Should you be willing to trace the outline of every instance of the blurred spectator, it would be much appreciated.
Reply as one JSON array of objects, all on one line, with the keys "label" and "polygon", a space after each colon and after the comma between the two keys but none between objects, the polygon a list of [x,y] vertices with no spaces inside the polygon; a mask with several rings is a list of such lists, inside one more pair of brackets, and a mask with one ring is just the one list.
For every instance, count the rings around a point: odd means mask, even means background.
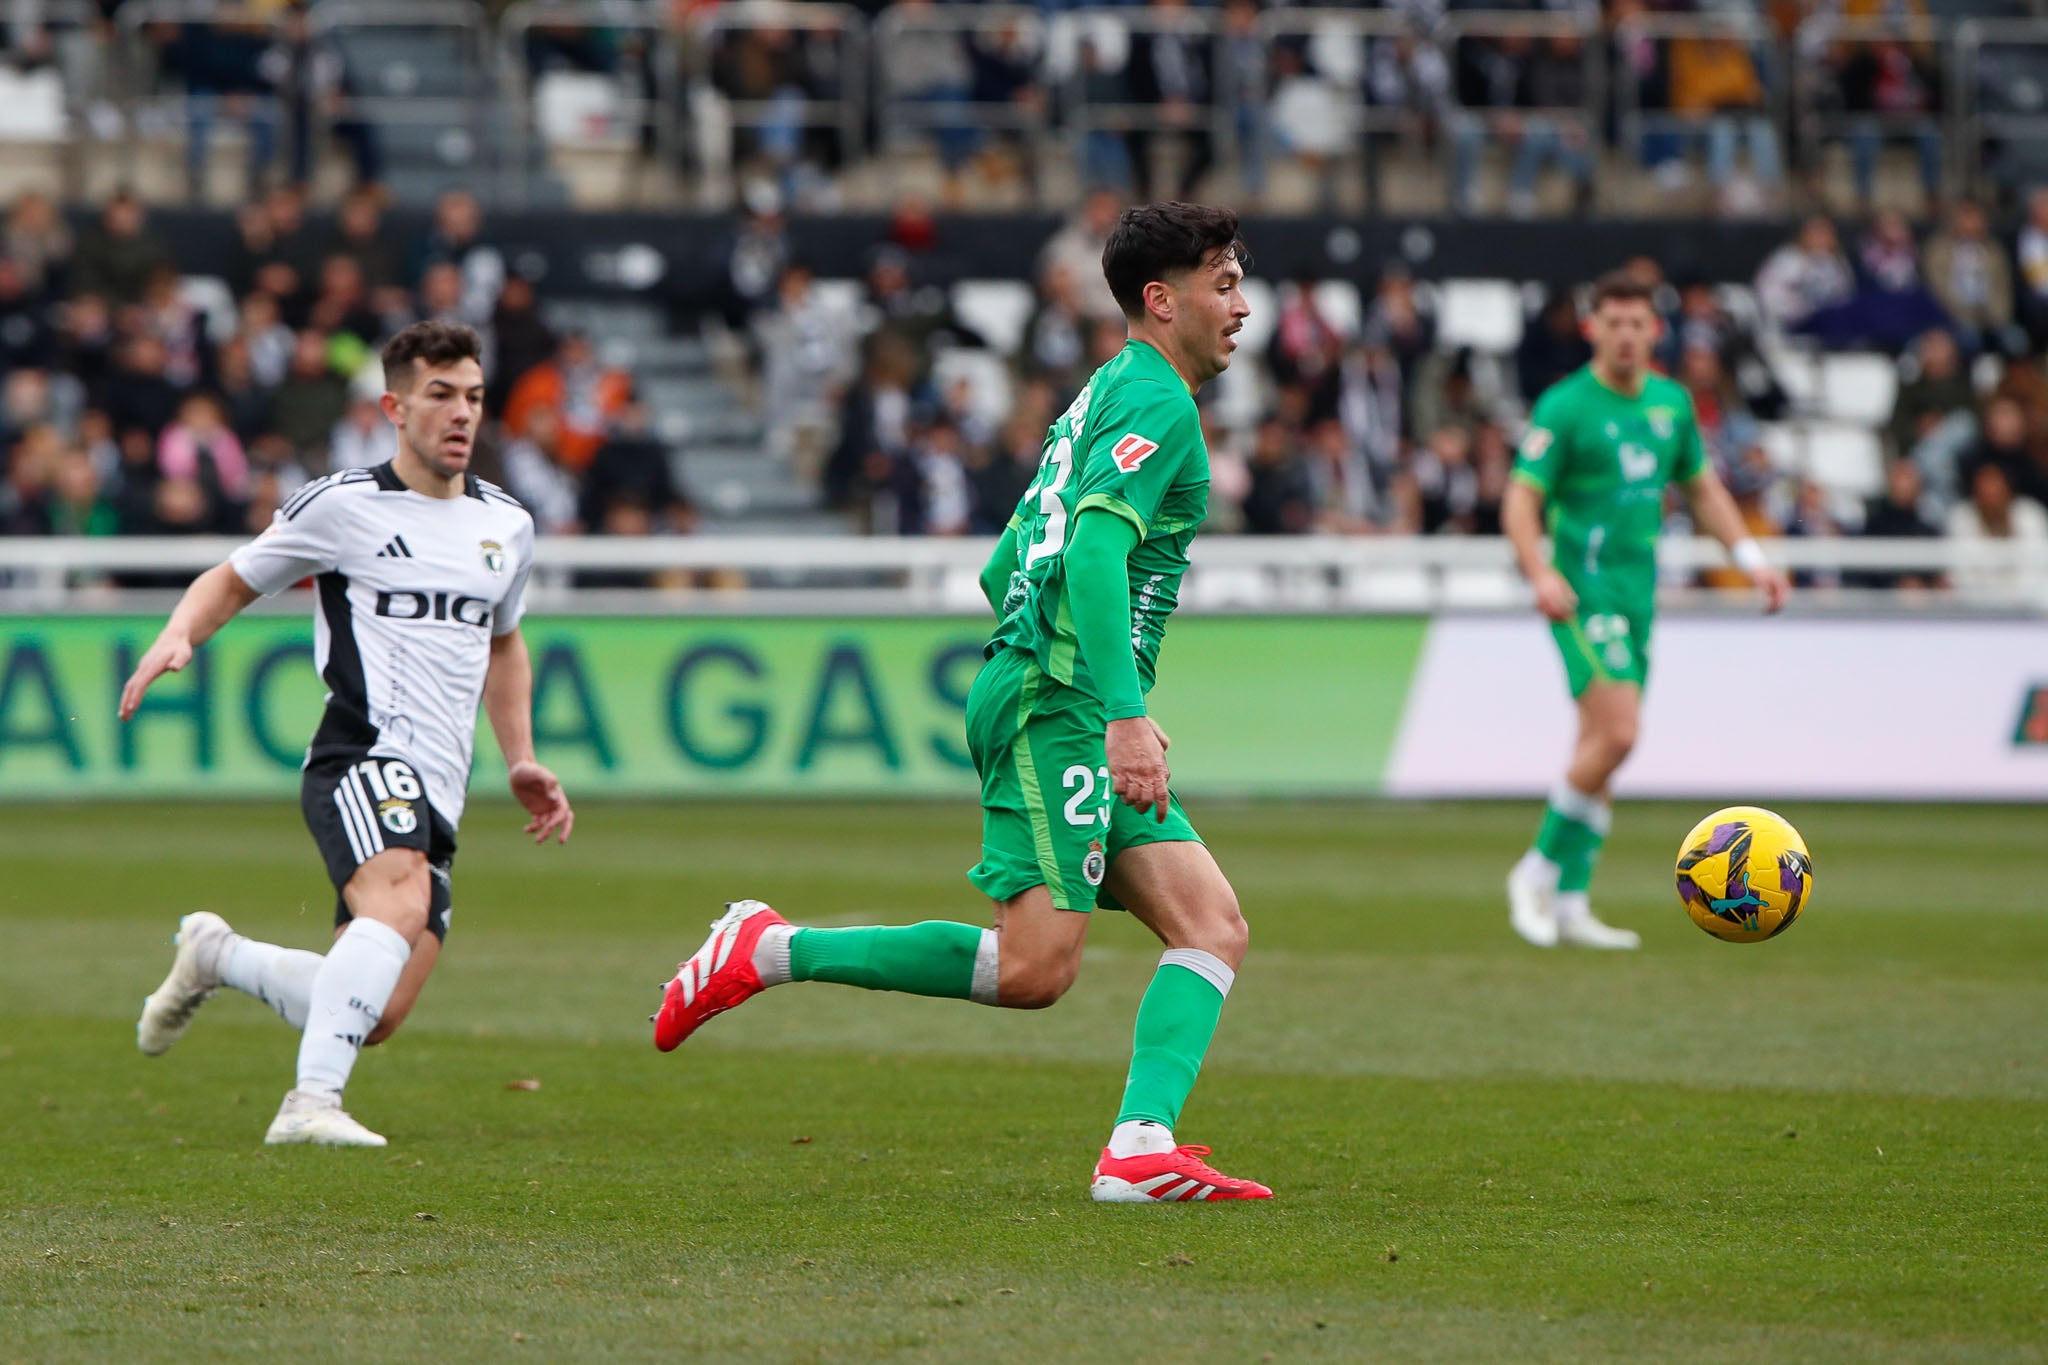
[{"label": "blurred spectator", "polygon": [[910,259],[900,248],[884,245],[873,251],[865,281],[873,328],[893,332],[907,340],[925,362],[920,374],[926,373],[936,348],[948,345],[982,346],[983,339],[957,317],[947,291],[936,285],[913,282]]},{"label": "blurred spectator", "polygon": [[1414,459],[1411,472],[1419,504],[1422,532],[1426,534],[1450,533],[1472,534],[1479,502],[1479,479],[1472,459],[1473,431],[1464,426],[1449,422],[1434,429]]},{"label": "blurred spectator", "polygon": [[1453,117],[1456,125],[1451,194],[1456,211],[1469,214],[1476,210],[1475,182],[1479,150],[1491,135],[1516,148],[1509,176],[1508,213],[1521,219],[1536,212],[1538,183],[1545,168],[1554,165],[1571,183],[1577,203],[1583,208],[1590,195],[1593,168],[1582,121],[1571,113],[1586,104],[1584,54],[1578,38],[1516,35],[1493,40],[1463,39],[1457,44],[1460,112]]},{"label": "blurred spectator", "polygon": [[[1886,431],[1893,458],[1908,457],[1928,469],[1918,452],[1923,443],[1936,438],[1957,449],[1974,435],[1977,396],[1968,376],[1963,372],[1960,353],[1951,334],[1943,328],[1926,332],[1901,364],[1902,379]],[[1943,475],[1952,475],[1956,458],[1953,453],[1939,462]]]},{"label": "blurred spectator", "polygon": [[242,444],[227,424],[219,402],[208,394],[193,394],[182,401],[176,420],[163,429],[158,442],[157,466],[164,482],[190,481],[203,490],[210,513],[210,524],[222,534],[231,534],[241,530],[237,508],[247,500],[250,489],[250,468]]},{"label": "blurred spectator", "polygon": [[1703,445],[1717,472],[1725,476],[1747,449],[1757,442],[1757,425],[1743,408],[1720,363],[1717,353],[1706,346],[1690,346],[1682,353],[1676,377],[1691,397]]},{"label": "blurred spectator", "polygon": [[1929,328],[1947,325],[1946,314],[1922,281],[1917,243],[1903,215],[1888,211],[1877,214],[1859,242],[1856,288],[1848,300],[1818,308],[1792,325],[1789,330],[1810,336],[1825,350],[1879,349],[1895,355]]},{"label": "blurred spectator", "polygon": [[1836,51],[1837,89],[1842,108],[1855,118],[1848,139],[1859,209],[1866,212],[1872,207],[1878,154],[1886,138],[1901,136],[1915,147],[1923,197],[1930,206],[1939,201],[1941,185],[1942,133],[1938,119],[1941,95],[1938,61],[1928,49],[1891,40],[1856,45],[1846,54]]},{"label": "blurred spectator", "polygon": [[381,341],[386,333],[384,321],[373,308],[360,266],[351,254],[335,254],[326,257],[320,265],[317,289],[308,316],[308,325],[335,336],[344,335],[352,337],[366,349]]},{"label": "blurred spectator", "polygon": [[49,534],[64,536],[103,536],[117,534],[120,528],[118,515],[113,503],[103,495],[100,475],[89,456],[82,449],[66,449],[59,457],[50,482],[45,509],[46,528]]},{"label": "blurred spectator", "polygon": [[88,294],[77,296],[59,310],[59,334],[57,340],[57,360],[61,368],[79,381],[87,405],[104,409],[111,406],[115,369],[115,340],[111,315],[103,298]]},{"label": "blurred spectator", "polygon": [[834,400],[852,374],[856,358],[854,338],[845,334],[839,315],[822,301],[813,289],[811,271],[794,263],[784,269],[778,292],[778,307],[756,315],[755,331],[758,350],[765,358],[764,383],[769,455],[788,463],[803,486],[815,487],[831,433]]},{"label": "blurred spectator", "polygon": [[204,201],[213,126],[224,118],[244,125],[248,156],[245,193],[250,199],[259,194],[277,150],[282,111],[276,97],[279,75],[269,21],[258,18],[245,22],[163,24],[159,59],[165,72],[182,83],[187,117],[186,165],[189,197]]},{"label": "blurred spectator", "polygon": [[895,0],[891,11],[909,23],[895,33],[888,47],[887,67],[889,86],[896,96],[926,107],[932,136],[939,153],[948,207],[958,209],[965,206],[965,190],[960,175],[981,144],[982,133],[970,118],[975,74],[965,35],[955,28],[927,26],[916,22],[934,9],[934,0]]},{"label": "blurred spectator", "polygon": [[[1886,463],[1884,493],[1867,501],[1860,535],[1884,538],[1932,538],[1942,533],[1929,513],[1921,470],[1912,460],[1894,459]],[[1935,585],[1935,575],[1864,570],[1849,577],[1853,585],[1873,588],[1928,587]]]},{"label": "blurred spectator", "polygon": [[246,340],[238,335],[221,347],[216,360],[218,393],[229,425],[247,447],[270,429],[271,394],[256,382]]},{"label": "blurred spectator", "polygon": [[1525,328],[1516,352],[1516,371],[1519,393],[1525,403],[1533,404],[1538,396],[1558,381],[1582,367],[1591,359],[1591,348],[1584,335],[1575,299],[1570,289],[1553,289],[1533,323]]},{"label": "blurred spectator", "polygon": [[329,468],[328,440],[347,410],[349,397],[346,383],[332,371],[325,334],[309,329],[297,335],[287,376],[274,394],[272,406],[272,427],[289,445],[296,459],[308,469],[325,470]]},{"label": "blurred spectator", "polygon": [[1298,385],[1309,394],[1312,417],[1334,416],[1341,362],[1346,340],[1339,328],[1326,317],[1316,297],[1316,281],[1304,279],[1281,286],[1277,315],[1266,361],[1274,379],[1280,385]]},{"label": "blurred spectator", "polygon": [[1417,304],[1412,277],[1405,265],[1395,262],[1383,269],[1372,300],[1366,310],[1362,334],[1375,339],[1388,349],[1405,377],[1410,395],[1421,363],[1435,348],[1436,332],[1434,319],[1420,310]]},{"label": "blurred spectator", "polygon": [[[1784,179],[1776,131],[1768,111],[1768,95],[1749,46],[1741,40],[1718,37],[1683,37],[1672,40],[1669,52],[1669,106],[1675,114],[1704,122],[1708,182],[1717,189],[1723,212],[1754,213],[1767,210],[1778,196]],[[1744,183],[1736,174],[1738,150],[1747,146],[1752,180]]]},{"label": "blurred spectator", "polygon": [[0,382],[0,439],[8,439],[33,426],[49,425],[67,440],[75,434],[82,414],[83,394],[74,378],[37,368],[20,368],[7,373],[4,382]]},{"label": "blurred spectator", "polygon": [[[1006,106],[1018,113],[1044,114],[1049,106],[1046,93],[1038,80],[1038,44],[1034,31],[1021,20],[1013,18],[981,24],[967,37],[969,58],[972,65],[972,97],[975,105],[996,109]],[[1017,130],[995,130],[981,158],[983,177],[1000,185],[1015,178],[1017,158],[1022,160],[1036,175],[1037,149],[1033,132],[1028,128]]]},{"label": "blurred spectator", "polygon": [[492,413],[501,412],[513,388],[526,373],[552,356],[560,343],[540,312],[535,284],[523,275],[515,273],[509,276],[494,308],[489,330],[494,344],[493,365],[487,373],[487,406]]},{"label": "blurred spectator", "polygon": [[18,270],[26,294],[47,299],[61,287],[70,268],[74,246],[73,235],[51,197],[35,190],[19,195],[7,217],[4,233],[4,255]]},{"label": "blurred spectator", "polygon": [[1190,17],[1187,0],[1149,0],[1151,12],[1162,26],[1131,31],[1127,72],[1131,95],[1137,103],[1149,106],[1158,126],[1133,129],[1125,135],[1141,202],[1154,199],[1154,148],[1161,140],[1178,145],[1181,155],[1171,198],[1191,201],[1216,158],[1211,128],[1215,78],[1211,68],[1212,43],[1203,28],[1178,26]]},{"label": "blurred spectator", "polygon": [[911,444],[910,461],[915,473],[917,494],[902,510],[900,528],[902,534],[961,535],[969,532],[973,511],[973,495],[965,464],[966,438],[951,415],[941,412],[920,423]]},{"label": "blurred spectator", "polygon": [[2040,499],[2048,496],[2029,443],[2025,408],[2013,397],[1996,395],[1985,404],[1978,440],[1964,452],[1957,469],[1960,492],[1967,496],[1975,484],[1977,471],[1986,466],[1999,467],[2011,491],[2017,496]]},{"label": "blurred spectator", "polygon": [[974,501],[973,529],[977,534],[999,535],[1017,509],[1026,490],[1035,477],[1042,458],[1046,425],[1037,420],[1038,414],[1020,409],[1005,422],[986,458],[970,464]]},{"label": "blurred spectator", "polygon": [[755,182],[743,191],[743,216],[731,239],[717,253],[723,264],[718,284],[714,290],[714,308],[728,330],[744,334],[755,311],[772,306],[778,281],[790,257],[781,195],[770,185]]},{"label": "blurred spectator", "polygon": [[276,297],[261,290],[248,295],[243,301],[240,315],[238,337],[246,345],[251,375],[257,385],[272,390],[283,382],[290,369],[297,340],[291,328],[282,322]]},{"label": "blurred spectator", "polygon": [[2027,197],[2027,218],[2018,235],[2018,266],[2022,282],[2020,288],[2020,318],[2036,351],[2048,344],[2048,186],[2031,189]]},{"label": "blurred spectator", "polygon": [[172,267],[165,266],[152,273],[147,284],[138,317],[139,326],[162,343],[165,351],[165,376],[181,390],[208,379],[212,371],[212,344],[207,332],[207,319],[200,309],[180,293],[180,276]]},{"label": "blurred spectator", "polygon": [[1679,288],[1679,307],[1658,346],[1658,363],[1669,372],[1676,370],[1683,350],[1697,346],[1714,352],[1744,407],[1757,419],[1771,421],[1782,418],[1790,402],[1768,362],[1764,359],[1751,328],[1728,312],[1711,282],[1690,279]]},{"label": "blurred spectator", "polygon": [[874,531],[881,520],[893,525],[894,513],[879,518],[876,511],[885,497],[894,495],[898,462],[908,448],[911,409],[919,359],[914,347],[899,334],[885,331],[869,336],[864,346],[862,377],[849,389],[840,414],[838,441],[826,464],[823,483],[827,506],[854,511],[864,529]]},{"label": "blurred spectator", "polygon": [[364,397],[353,397],[341,419],[335,423],[328,438],[327,472],[380,465],[396,456],[398,444],[397,428],[383,412],[379,401]]},{"label": "blurred spectator", "polygon": [[605,438],[609,424],[628,399],[633,385],[629,373],[602,363],[585,333],[566,333],[554,357],[531,369],[514,387],[507,402],[503,422],[509,436],[526,435],[533,413],[543,407],[552,411],[558,421],[561,461],[574,471],[585,468]]},{"label": "blurred spectator", "polygon": [[1316,490],[1285,423],[1270,418],[1259,426],[1249,461],[1251,480],[1243,505],[1244,532],[1255,535],[1302,534],[1315,528]]},{"label": "blurred spectator", "polygon": [[294,326],[303,324],[323,246],[305,220],[305,191],[291,184],[273,190],[258,204],[252,204],[237,212],[239,237],[238,258],[229,282],[239,292],[261,289],[276,298],[282,318]]},{"label": "blurred spectator", "polygon": [[437,264],[452,264],[460,271],[462,287],[457,317],[473,326],[487,325],[506,279],[507,267],[501,251],[483,239],[483,214],[475,197],[464,189],[444,192],[436,203],[433,225],[418,253],[414,275],[423,277],[428,268]]},{"label": "blurred spectator", "polygon": [[139,302],[152,275],[171,264],[163,246],[146,232],[143,206],[133,195],[123,190],[110,199],[103,210],[99,225],[81,240],[73,260],[73,287],[77,293],[98,295],[117,307]]},{"label": "blurred spectator", "polygon": [[1018,355],[1018,366],[1023,375],[1045,379],[1058,394],[1071,397],[1089,377],[1082,368],[1086,353],[1086,332],[1091,322],[1085,310],[1084,292],[1069,263],[1059,259],[1041,261],[1035,308],[1026,324]]},{"label": "blurred spectator", "polygon": [[1470,534],[1496,536],[1502,534],[1501,513],[1513,466],[1514,452],[1506,433],[1498,424],[1489,424],[1480,429],[1474,443],[1473,457],[1477,472],[1477,501],[1472,513]]},{"label": "blurred spectator", "polygon": [[0,372],[26,366],[44,364],[49,360],[54,343],[45,305],[31,293],[24,272],[12,258],[0,257]]},{"label": "blurred spectator", "polygon": [[667,448],[651,435],[647,407],[636,395],[619,410],[611,433],[583,474],[578,513],[585,531],[620,535],[619,508],[646,514],[649,534],[682,534],[692,529],[695,512],[676,484]]},{"label": "blurred spectator", "polygon": [[0,480],[0,535],[40,535],[50,533],[49,505],[63,450],[61,438],[50,427],[31,427],[12,442],[9,450],[4,480]]},{"label": "blurred spectator", "polygon": [[120,350],[120,358],[110,378],[108,407],[118,430],[139,430],[152,437],[173,419],[181,397],[180,390],[166,377],[166,352],[162,340],[145,332],[129,338]]},{"label": "blurred spectator", "polygon": [[1959,330],[1959,338],[1966,352],[1974,354],[1990,347],[2014,355],[2025,350],[2024,338],[2009,334],[2013,321],[2013,275],[2011,261],[2004,246],[1991,236],[1984,209],[1965,200],[1952,208],[1947,229],[1929,241],[1926,251],[1927,278],[1933,293]]},{"label": "blurred spectator", "polygon": [[1267,165],[1271,150],[1269,71],[1272,63],[1271,45],[1257,30],[1260,8],[1255,0],[1224,0],[1218,54],[1223,70],[1218,73],[1219,96],[1226,102],[1229,122],[1236,140],[1239,160],[1240,211],[1250,211],[1265,194]]},{"label": "blurred spectator", "polygon": [[1380,339],[1370,335],[1364,342],[1348,348],[1339,370],[1335,411],[1350,446],[1362,456],[1373,489],[1372,514],[1383,525],[1391,512],[1388,496],[1402,457],[1405,405],[1403,379],[1398,362]]},{"label": "blurred spectator", "polygon": [[532,513],[539,533],[549,535],[576,534],[584,528],[579,518],[579,500],[576,471],[566,464],[560,415],[552,408],[540,405],[527,414],[524,430],[504,446],[503,459],[507,488]]},{"label": "blurred spectator", "polygon": [[383,226],[379,193],[372,188],[360,187],[350,192],[341,202],[332,234],[322,248],[322,257],[345,256],[354,262],[372,306],[380,312],[391,311],[395,301],[375,297],[382,291],[397,291],[402,295],[406,283],[402,256]]},{"label": "blurred spectator", "polygon": [[1452,352],[1433,352],[1421,365],[1415,378],[1410,410],[1412,431],[1434,434],[1446,426],[1461,426],[1469,435],[1480,426],[1496,418],[1494,397],[1482,390],[1475,376],[1474,353],[1468,346]]},{"label": "blurred spectator", "polygon": [[1371,533],[1382,514],[1380,489],[1366,453],[1351,440],[1342,423],[1334,418],[1315,423],[1305,435],[1306,466],[1317,512],[1311,529],[1340,534]]},{"label": "blurred spectator", "polygon": [[1950,510],[1946,529],[1962,553],[1955,579],[1957,587],[1980,592],[2020,592],[2028,586],[2031,573],[2025,564],[1998,566],[1970,560],[1969,547],[1980,544],[1999,543],[2028,546],[2037,558],[2048,554],[2048,513],[2040,502],[2016,493],[2003,466],[1996,463],[1977,464],[1968,484],[1968,498]]},{"label": "blurred spectator", "polygon": [[[1302,48],[1290,43],[1273,47],[1272,95],[1266,106],[1266,128],[1273,152],[1290,157],[1318,188],[1318,207],[1327,212],[1334,209],[1337,203],[1335,164],[1355,143],[1348,125],[1350,102],[1357,97],[1311,67]],[[1439,68],[1442,61],[1429,49]]]},{"label": "blurred spectator", "polygon": [[1854,296],[1855,280],[1831,221],[1817,214],[1805,221],[1795,239],[1780,247],[1764,262],[1755,283],[1759,304],[1769,324],[1790,331],[1821,310],[1846,303]]},{"label": "blurred spectator", "polygon": [[1077,213],[1050,238],[1041,250],[1037,267],[1041,279],[1056,262],[1065,266],[1079,289],[1084,311],[1090,316],[1123,322],[1122,310],[1110,292],[1102,270],[1102,252],[1123,208],[1119,197],[1113,190],[1095,189],[1086,194]]},{"label": "blurred spectator", "polygon": [[[1792,507],[1782,532],[1787,537],[1826,538],[1839,536],[1844,533],[1830,505],[1826,489],[1812,479],[1802,478],[1797,481],[1793,494]],[[1840,571],[1832,568],[1804,568],[1793,571],[1794,586],[1805,588],[1839,587],[1843,581]]]}]

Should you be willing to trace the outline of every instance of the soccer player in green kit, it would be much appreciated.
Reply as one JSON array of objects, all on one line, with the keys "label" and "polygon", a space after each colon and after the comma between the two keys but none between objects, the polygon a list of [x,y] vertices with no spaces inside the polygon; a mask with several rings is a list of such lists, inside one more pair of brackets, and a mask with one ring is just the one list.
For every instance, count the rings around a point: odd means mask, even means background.
[{"label": "soccer player in green kit", "polygon": [[800,928],[760,901],[736,901],[669,985],[654,1021],[656,1046],[672,1050],[705,1021],[775,984],[817,980],[1030,1010],[1053,1005],[1075,980],[1092,909],[1125,908],[1161,938],[1166,950],[1137,1012],[1132,1060],[1120,1110],[1090,1186],[1097,1202],[1209,1201],[1271,1197],[1266,1186],[1221,1174],[1203,1160],[1209,1148],[1176,1144],[1173,1133],[1246,949],[1247,931],[1233,890],[1169,789],[1166,738],[1145,712],[1161,640],[1207,506],[1209,467],[1194,394],[1229,365],[1248,306],[1240,289],[1246,257],[1230,210],[1170,202],[1125,211],[1104,248],[1103,272],[1128,321],[1128,340],[1050,428],[1039,468],[981,578],[999,621],[966,707],[969,748],[982,781],[983,858],[968,876],[994,902],[993,929],[943,921],[902,927]]},{"label": "soccer player in green kit", "polygon": [[[1632,949],[1640,943],[1635,932],[1603,924],[1591,911],[1587,892],[1611,823],[1609,782],[1635,744],[1653,624],[1657,542],[1668,484],[1682,486],[1697,522],[1726,546],[1775,613],[1790,590],[1785,575],[1769,565],[1704,455],[1690,397],[1681,385],[1648,369],[1661,326],[1647,286],[1617,273],[1597,283],[1587,330],[1594,352],[1592,362],[1547,390],[1536,402],[1503,508],[1503,525],[1559,648],[1578,713],[1578,734],[1567,771],[1552,794],[1534,844],[1510,873],[1507,884],[1512,927],[1532,945]],[[1553,545],[1546,559],[1543,546],[1546,518]]]}]

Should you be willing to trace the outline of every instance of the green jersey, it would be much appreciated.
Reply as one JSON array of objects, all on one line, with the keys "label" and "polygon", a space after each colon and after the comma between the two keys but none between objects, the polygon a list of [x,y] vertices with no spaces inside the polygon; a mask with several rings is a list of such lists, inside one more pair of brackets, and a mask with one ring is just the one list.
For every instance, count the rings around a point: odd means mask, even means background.
[{"label": "green jersey", "polygon": [[1028,651],[1051,678],[1102,701],[1078,648],[1070,607],[1064,553],[1076,516],[1097,507],[1130,521],[1140,538],[1127,561],[1132,618],[1131,641],[1143,690],[1150,691],[1167,618],[1176,605],[1191,542],[1206,514],[1210,469],[1197,408],[1187,385],[1156,349],[1134,339],[1097,372],[1047,433],[1041,465],[1010,523],[1019,552],[990,652],[1002,645]]},{"label": "green jersey", "polygon": [[1704,469],[1703,450],[1691,398],[1681,385],[1661,375],[1646,374],[1640,394],[1629,398],[1601,382],[1589,364],[1545,391],[1536,404],[1512,474],[1544,493],[1557,568],[1575,584],[1613,574],[1645,594],[1654,587],[1656,549],[1666,489],[1674,481],[1690,481]]}]

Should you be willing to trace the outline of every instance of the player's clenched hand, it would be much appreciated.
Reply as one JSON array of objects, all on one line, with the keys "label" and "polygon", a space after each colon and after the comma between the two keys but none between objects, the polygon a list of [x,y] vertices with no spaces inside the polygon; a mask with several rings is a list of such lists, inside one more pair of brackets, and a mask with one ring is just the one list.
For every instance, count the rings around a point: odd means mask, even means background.
[{"label": "player's clenched hand", "polygon": [[1550,569],[1533,580],[1537,607],[1542,614],[1552,621],[1563,622],[1572,616],[1577,606],[1577,594],[1561,574]]},{"label": "player's clenched hand", "polygon": [[1171,743],[1170,738],[1164,730],[1155,721],[1151,721],[1152,729],[1159,742],[1162,753],[1169,749]]},{"label": "player's clenched hand", "polygon": [[191,661],[194,651],[188,639],[167,634],[161,635],[143,655],[135,670],[124,685],[119,699],[118,716],[123,721],[129,720],[135,713],[147,688],[163,673],[180,671]]},{"label": "player's clenched hand", "polygon": [[1169,774],[1160,730],[1143,716],[1109,722],[1106,728],[1105,749],[1112,785],[1118,797],[1127,805],[1141,813],[1152,813],[1163,823],[1169,811]]},{"label": "player's clenched hand", "polygon": [[1754,575],[1754,583],[1763,595],[1766,613],[1776,613],[1786,604],[1790,590],[1790,581],[1783,571],[1775,568],[1767,568]]},{"label": "player's clenched hand", "polygon": [[512,765],[508,774],[511,790],[533,818],[524,828],[524,832],[534,834],[536,843],[544,842],[550,834],[558,831],[558,842],[566,843],[573,828],[574,813],[560,783],[552,772],[535,761],[527,760]]}]

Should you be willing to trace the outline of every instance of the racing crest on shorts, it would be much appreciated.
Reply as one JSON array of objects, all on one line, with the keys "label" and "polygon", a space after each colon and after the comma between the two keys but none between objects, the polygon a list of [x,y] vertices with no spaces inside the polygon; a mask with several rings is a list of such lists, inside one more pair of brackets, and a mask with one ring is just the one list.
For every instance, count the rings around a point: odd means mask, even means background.
[{"label": "racing crest on shorts", "polygon": [[1100,840],[1090,841],[1089,849],[1082,863],[1082,872],[1087,884],[1093,887],[1100,887],[1106,872],[1106,853]]}]

